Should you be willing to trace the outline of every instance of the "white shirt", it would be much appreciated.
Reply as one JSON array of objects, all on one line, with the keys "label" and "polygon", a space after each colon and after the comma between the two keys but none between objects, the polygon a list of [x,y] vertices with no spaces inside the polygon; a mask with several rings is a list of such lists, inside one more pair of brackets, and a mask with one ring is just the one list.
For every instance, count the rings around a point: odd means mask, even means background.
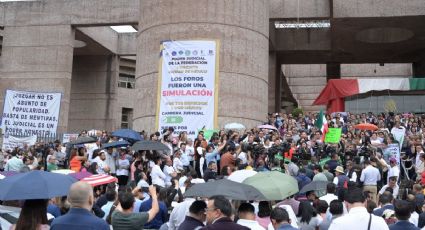
[{"label": "white shirt", "polygon": [[237,224],[248,227],[249,228],[252,230],[264,230],[264,229],[261,225],[260,226],[258,222],[254,220],[240,219],[237,222]]},{"label": "white shirt", "polygon": [[238,157],[241,161],[242,164],[246,164],[247,162],[247,154],[245,152],[241,152],[238,156]]},{"label": "white shirt", "polygon": [[411,214],[411,215],[409,219],[409,222],[413,224],[417,227],[418,227],[418,223],[419,215],[416,211],[412,213]]},{"label": "white shirt", "polygon": [[105,161],[107,165],[108,165],[110,169],[110,173],[115,174],[116,172],[116,161],[117,153],[115,152],[111,153],[113,154],[105,153],[105,158],[106,156]]},{"label": "white shirt", "polygon": [[183,171],[183,164],[181,160],[179,158],[175,157],[173,160],[173,166],[176,171]]},{"label": "white shirt", "polygon": [[184,220],[186,216],[189,212],[189,208],[195,200],[194,198],[187,198],[182,202],[177,204],[177,206],[173,208],[172,212],[171,212],[168,224],[169,230],[173,230],[177,229]]},{"label": "white shirt", "polygon": [[[393,189],[393,195],[394,199],[396,199],[398,195],[399,191],[399,185],[398,187],[397,183]],[[379,190],[380,191],[378,192],[381,196],[385,191],[389,186],[388,185],[388,184],[384,186]]]},{"label": "white shirt", "polygon": [[162,171],[158,165],[154,165],[152,168],[151,174],[150,175],[152,180],[152,184],[159,185],[157,186],[165,187],[165,182],[166,176]]},{"label": "white shirt", "polygon": [[329,193],[319,198],[321,200],[323,200],[327,202],[328,204],[329,206],[331,202],[331,201],[336,200],[338,200],[338,196],[334,195],[336,194],[331,194]]},{"label": "white shirt", "polygon": [[166,185],[171,185],[171,181],[172,177],[171,174],[175,172],[175,169],[171,166],[165,165],[163,169],[163,173],[164,173],[166,177],[165,180]]},{"label": "white shirt", "polygon": [[194,154],[194,147],[192,146],[187,145],[185,151],[185,152],[187,156],[189,161],[193,161],[194,159],[193,160]]},{"label": "white shirt", "polygon": [[189,166],[190,162],[189,163],[189,158],[185,150],[184,152],[182,152],[180,161],[182,162],[183,166]]},{"label": "white shirt", "polygon": [[371,165],[368,165],[362,172],[361,174],[360,181],[365,183],[363,184],[366,185],[370,185],[375,186],[377,185],[377,181],[379,181],[381,176],[379,170]]},{"label": "white shirt", "polygon": [[349,175],[347,172],[346,176],[349,177],[349,180],[353,182],[356,182],[357,180],[357,174],[354,170],[352,174],[350,179]]},{"label": "white shirt", "polygon": [[374,215],[370,215],[365,207],[355,207],[350,209],[348,214],[340,217],[333,220],[328,230],[354,230],[367,229],[370,217],[372,218],[370,230],[389,230],[388,226],[382,217],[379,217]]},{"label": "white shirt", "polygon": [[109,214],[112,207],[114,203],[114,201],[108,201],[106,204],[101,207],[101,210],[105,213],[103,217],[104,220],[106,220],[106,219]]},{"label": "white shirt", "polygon": [[424,152],[422,151],[416,154],[415,163],[416,166],[420,165],[422,163],[420,159],[420,155],[424,154]]},{"label": "white shirt", "polygon": [[117,164],[118,168],[116,171],[116,175],[119,176],[129,176],[129,172],[130,164],[129,160],[125,158],[124,160],[120,159],[117,160]]},{"label": "white shirt", "polygon": [[105,160],[101,160],[99,156],[97,156],[93,161],[97,163],[98,164],[98,168],[97,170],[98,174],[106,174],[106,171],[105,173],[104,168],[108,166]]},{"label": "white shirt", "polygon": [[396,164],[394,167],[390,167],[388,173],[387,179],[387,183],[389,183],[389,178],[395,176],[398,178],[399,178],[400,172],[400,170]]}]

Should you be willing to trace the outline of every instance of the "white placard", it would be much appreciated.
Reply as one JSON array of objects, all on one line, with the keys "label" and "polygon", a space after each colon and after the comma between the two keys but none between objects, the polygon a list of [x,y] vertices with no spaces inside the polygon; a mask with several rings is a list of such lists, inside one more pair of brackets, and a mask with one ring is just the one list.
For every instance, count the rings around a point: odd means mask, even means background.
[{"label": "white placard", "polygon": [[7,90],[4,103],[1,126],[3,132],[17,136],[32,136],[34,135],[43,137],[55,135],[56,133],[59,117],[61,93],[44,93]]},{"label": "white placard", "polygon": [[189,136],[194,137],[199,129],[213,129],[217,127],[218,99],[218,42],[209,40],[193,40],[191,41],[166,41],[161,44],[160,72],[158,80],[158,101],[156,121],[157,129],[161,131],[169,127],[173,127],[176,135],[185,130]]},{"label": "white placard", "polygon": [[27,137],[17,137],[5,134],[3,137],[3,141],[2,148],[4,150],[12,150],[16,147],[23,147],[26,143],[29,147],[30,146],[35,144],[37,140],[37,136],[35,135]]},{"label": "white placard", "polygon": [[391,133],[393,134],[395,141],[396,139],[399,143],[399,147],[401,148],[403,144],[406,130],[404,127],[400,126],[400,128],[394,127],[392,128]]},{"label": "white placard", "polygon": [[64,135],[63,133],[63,138],[62,143],[68,143],[77,139],[79,135],[80,134],[73,134],[65,133]]},{"label": "white placard", "polygon": [[400,148],[398,144],[389,144],[387,148],[385,150],[384,148],[383,156],[384,160],[389,164],[389,159],[393,157],[397,160],[397,164],[400,165]]}]

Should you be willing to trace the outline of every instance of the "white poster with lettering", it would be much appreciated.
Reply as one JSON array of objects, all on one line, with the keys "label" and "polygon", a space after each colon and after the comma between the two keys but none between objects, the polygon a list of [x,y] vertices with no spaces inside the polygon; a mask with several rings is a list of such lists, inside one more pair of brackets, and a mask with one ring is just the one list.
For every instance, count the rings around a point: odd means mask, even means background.
[{"label": "white poster with lettering", "polygon": [[188,41],[166,41],[161,43],[160,64],[158,83],[158,96],[157,115],[156,120],[157,130],[163,130],[173,126],[175,134],[186,131],[190,137],[194,137],[199,129],[213,129],[217,127],[218,97],[218,46],[218,42],[214,40],[192,40]]},{"label": "white poster with lettering", "polygon": [[4,133],[17,136],[39,136],[43,137],[48,136],[54,136],[56,133],[58,124],[61,98],[61,93],[45,93],[21,91],[7,90],[6,93],[1,123],[1,127]]},{"label": "white poster with lettering", "polygon": [[27,137],[17,137],[6,134],[3,137],[2,149],[5,150],[12,150],[17,147],[22,147],[25,145],[30,146],[35,144],[37,140],[37,136],[35,135]]}]

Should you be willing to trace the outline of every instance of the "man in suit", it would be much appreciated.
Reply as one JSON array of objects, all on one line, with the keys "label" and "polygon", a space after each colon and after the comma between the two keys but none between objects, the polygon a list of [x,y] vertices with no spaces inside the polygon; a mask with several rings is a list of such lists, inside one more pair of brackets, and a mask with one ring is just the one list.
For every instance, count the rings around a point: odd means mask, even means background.
[{"label": "man in suit", "polygon": [[206,211],[207,215],[207,225],[201,230],[249,230],[249,228],[237,224],[233,222],[231,218],[233,210],[231,204],[228,199],[223,196],[219,195],[220,196],[213,196],[209,198]]},{"label": "man in suit", "polygon": [[384,192],[379,198],[379,202],[381,206],[381,208],[375,209],[373,212],[374,215],[378,216],[382,216],[385,210],[389,209],[390,210],[394,210],[394,207],[392,203],[393,199],[393,195],[388,192]]},{"label": "man in suit", "polygon": [[73,184],[70,189],[68,197],[68,201],[71,203],[71,208],[68,213],[60,217],[54,219],[51,225],[51,230],[110,230],[109,225],[102,219],[95,216],[91,211],[94,201],[93,192],[93,188],[89,184],[80,181]]},{"label": "man in suit", "polygon": [[391,230],[418,230],[420,229],[413,224],[409,222],[409,220],[411,213],[411,208],[409,202],[404,200],[398,200],[394,202],[395,215],[398,220],[395,224],[390,225],[389,228]]}]

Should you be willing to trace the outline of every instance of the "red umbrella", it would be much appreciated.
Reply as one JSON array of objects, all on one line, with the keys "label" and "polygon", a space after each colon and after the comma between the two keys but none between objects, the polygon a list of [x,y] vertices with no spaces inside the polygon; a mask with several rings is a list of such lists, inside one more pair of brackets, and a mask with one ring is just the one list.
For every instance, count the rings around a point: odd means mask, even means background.
[{"label": "red umbrella", "polygon": [[100,185],[106,184],[119,181],[117,179],[117,178],[112,176],[103,174],[98,174],[100,175],[94,175],[87,177],[83,178],[81,181],[87,182],[89,184],[94,187]]},{"label": "red umbrella", "polygon": [[361,123],[363,124],[358,124],[354,126],[355,129],[366,130],[370,130],[374,131],[379,129],[378,128],[376,125],[368,123]]}]

